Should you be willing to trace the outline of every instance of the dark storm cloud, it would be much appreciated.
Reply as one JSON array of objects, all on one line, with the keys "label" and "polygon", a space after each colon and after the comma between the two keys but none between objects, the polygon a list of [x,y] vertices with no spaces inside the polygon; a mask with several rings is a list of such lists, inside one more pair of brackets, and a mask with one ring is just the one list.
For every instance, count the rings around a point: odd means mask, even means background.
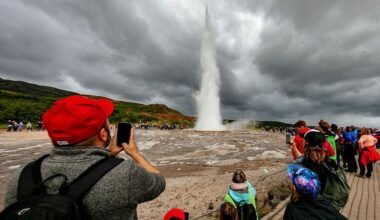
[{"label": "dark storm cloud", "polygon": [[[54,81],[58,77],[62,79],[70,77],[83,87],[132,100],[148,102],[158,93],[166,88],[171,88],[172,93],[166,92],[161,95],[168,99],[172,96],[183,95],[184,87],[192,88],[197,86],[196,74],[198,63],[197,57],[199,49],[199,36],[191,36],[200,32],[201,24],[195,27],[185,26],[171,19],[171,11],[166,11],[165,7],[148,2],[121,1],[101,2],[95,4],[91,1],[40,1],[26,2],[7,3],[2,14],[7,14],[2,22],[2,30],[9,31],[8,35],[1,35],[2,54],[1,58],[1,71],[3,75],[39,82],[45,82]],[[28,15],[24,19],[18,16],[24,12]],[[8,21],[13,19],[17,27],[12,26]],[[186,32],[180,31],[186,28]]]},{"label": "dark storm cloud", "polygon": [[[208,1],[222,83],[221,92],[222,110],[224,118],[235,118],[254,117],[258,119],[292,121],[302,117],[314,124],[321,118],[347,123],[351,120],[371,124],[380,123],[379,115],[380,109],[376,92],[380,87],[380,41],[378,37],[380,30],[380,5],[375,1],[313,1],[273,1]],[[33,1],[3,1],[0,14],[0,77],[28,81],[81,92],[146,103],[161,102],[189,114],[195,114],[193,94],[199,87],[200,72],[199,63],[201,36],[204,20],[204,1],[124,1],[120,0],[106,1],[79,1],[37,0]]]},{"label": "dark storm cloud", "polygon": [[[260,34],[260,42],[252,59],[252,63],[258,67],[260,74],[272,79],[273,87],[269,86],[268,92],[274,89],[279,93],[278,97],[268,95],[263,98],[259,94],[252,105],[252,109],[256,109],[257,115],[264,117],[269,117],[295,119],[299,116],[309,118],[316,115],[331,117],[341,114],[347,114],[356,117],[365,115],[379,123],[379,106],[376,92],[379,88],[380,73],[379,75],[380,42],[377,38],[380,28],[378,21],[380,13],[380,6],[374,1],[333,1],[266,1],[265,6],[257,2],[246,2],[244,6],[249,11],[257,11],[263,13],[265,20],[265,26]],[[341,123],[350,123],[345,121]]]}]

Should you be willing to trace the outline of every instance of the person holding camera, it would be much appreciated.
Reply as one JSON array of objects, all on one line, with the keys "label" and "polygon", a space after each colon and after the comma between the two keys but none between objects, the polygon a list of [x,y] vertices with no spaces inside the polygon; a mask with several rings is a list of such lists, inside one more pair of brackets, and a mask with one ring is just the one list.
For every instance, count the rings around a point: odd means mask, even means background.
[{"label": "person holding camera", "polygon": [[311,129],[307,127],[306,122],[302,120],[298,120],[293,126],[294,127],[297,129],[296,135],[292,143],[287,143],[294,147],[293,149],[291,146],[293,158],[295,160],[297,160],[298,157],[303,154],[304,148],[303,140],[303,136],[306,132],[310,130]]},{"label": "person holding camera", "polygon": [[[137,147],[135,141],[134,129],[126,133],[121,133],[116,130],[116,134],[111,140],[108,118],[113,112],[114,106],[112,102],[106,99],[93,100],[82,96],[71,96],[55,102],[53,106],[43,115],[43,121],[53,145],[55,146],[51,153],[19,169],[10,180],[6,193],[5,206],[9,206],[2,214],[10,213],[23,203],[35,203],[15,212],[19,215],[40,216],[80,216],[84,219],[137,219],[137,204],[157,198],[165,189],[165,180],[158,169],[142,156]],[[116,136],[121,136],[129,135],[125,142],[118,145]],[[116,156],[123,150],[131,159],[124,160]],[[34,208],[39,201],[44,201],[45,206],[38,210]],[[63,210],[62,213],[57,214],[55,210]],[[27,199],[33,197],[33,202]],[[47,208],[46,204],[54,209]],[[55,204],[54,201],[62,201]],[[68,200],[71,204],[65,204]]]}]

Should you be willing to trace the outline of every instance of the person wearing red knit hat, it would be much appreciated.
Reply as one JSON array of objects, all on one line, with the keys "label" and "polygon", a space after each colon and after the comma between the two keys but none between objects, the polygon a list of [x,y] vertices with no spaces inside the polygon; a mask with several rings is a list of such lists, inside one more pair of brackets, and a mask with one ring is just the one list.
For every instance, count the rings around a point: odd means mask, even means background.
[{"label": "person wearing red knit hat", "polygon": [[[111,139],[108,118],[114,110],[114,104],[108,99],[91,99],[77,95],[64,98],[55,102],[53,106],[43,114],[43,122],[53,145],[55,146],[48,157],[43,157],[39,159],[40,178],[44,180],[43,185],[46,194],[60,194],[66,192],[61,188],[76,182],[77,178],[89,174],[97,175],[92,168],[104,161],[118,160],[117,164],[106,171],[104,175],[97,179],[80,198],[80,206],[85,219],[125,219],[132,220],[137,219],[137,204],[154,199],[165,190],[165,180],[158,169],[142,156],[137,147],[133,127],[130,133],[130,141],[117,146],[116,135]],[[19,198],[18,189],[19,178],[25,176],[22,166],[10,179],[5,198],[5,205],[8,206],[15,203]],[[124,160],[116,156],[123,150],[130,158]],[[30,164],[34,168],[35,162]],[[77,191],[82,189],[77,187]]]}]

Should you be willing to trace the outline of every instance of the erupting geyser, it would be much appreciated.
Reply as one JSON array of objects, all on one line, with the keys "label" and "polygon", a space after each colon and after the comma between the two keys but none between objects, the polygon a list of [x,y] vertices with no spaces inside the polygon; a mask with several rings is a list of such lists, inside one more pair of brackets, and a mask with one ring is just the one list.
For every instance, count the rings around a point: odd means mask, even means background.
[{"label": "erupting geyser", "polygon": [[215,51],[212,33],[211,28],[209,21],[209,17],[207,5],[206,4],[206,8],[205,27],[202,35],[201,54],[201,68],[202,74],[200,91],[195,94],[195,96],[197,107],[198,118],[196,123],[195,130],[214,130],[226,130],[222,124],[222,120],[220,110],[220,99],[219,95],[220,79],[220,75],[215,56]]}]

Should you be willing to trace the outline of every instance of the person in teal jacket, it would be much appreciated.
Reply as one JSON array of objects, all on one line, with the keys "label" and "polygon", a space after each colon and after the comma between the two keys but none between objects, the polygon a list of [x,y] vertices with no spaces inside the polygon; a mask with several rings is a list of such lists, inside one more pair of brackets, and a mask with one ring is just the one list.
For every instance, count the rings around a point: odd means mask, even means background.
[{"label": "person in teal jacket", "polygon": [[[224,198],[224,202],[227,202],[233,205],[237,209],[239,220],[259,220],[256,210],[256,191],[252,185],[247,179],[245,173],[241,169],[237,169],[233,174],[232,181],[227,193]],[[220,211],[223,212],[223,210]]]}]

